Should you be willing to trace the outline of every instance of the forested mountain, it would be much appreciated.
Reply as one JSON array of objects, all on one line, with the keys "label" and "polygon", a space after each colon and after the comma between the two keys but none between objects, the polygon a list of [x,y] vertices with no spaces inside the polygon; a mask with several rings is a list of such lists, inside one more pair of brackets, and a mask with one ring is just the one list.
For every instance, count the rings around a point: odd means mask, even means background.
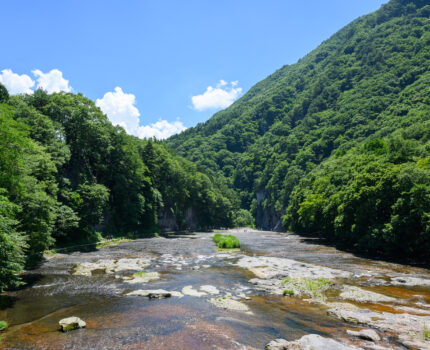
[{"label": "forested mountain", "polygon": [[194,164],[180,157],[171,154],[164,144],[154,140],[143,140],[127,135],[122,128],[113,126],[95,104],[80,94],[62,93],[48,94],[40,89],[32,95],[10,96],[5,88],[0,84],[0,290],[18,283],[16,273],[22,269],[25,262],[33,262],[39,258],[44,250],[58,243],[66,244],[96,241],[103,234],[116,236],[126,234],[153,233],[163,229],[226,227],[232,226],[238,204],[234,193],[212,177],[200,172]]},{"label": "forested mountain", "polygon": [[353,247],[368,251],[405,256],[426,254],[430,246],[430,7],[428,0],[392,0],[377,11],[352,22],[295,64],[283,67],[253,87],[240,99],[228,108],[217,113],[206,122],[170,138],[167,143],[180,154],[221,179],[239,194],[242,208],[251,210],[255,217],[257,226],[272,229],[291,229],[297,232],[328,236]]},{"label": "forested mountain", "polygon": [[35,92],[31,95],[10,96],[0,83],[0,290],[18,284],[17,274],[25,265],[40,258],[43,251],[53,245],[97,240],[103,235],[151,233],[166,229],[227,227],[234,225],[252,225],[251,210],[259,227],[274,229],[290,229],[297,232],[328,237],[362,251],[409,257],[427,257],[430,245],[430,5],[427,0],[392,0],[377,11],[354,21],[295,64],[282,68],[255,86],[235,103],[206,122],[162,142],[154,140],[142,140],[126,134],[122,128],[114,127],[94,103],[80,94]]}]

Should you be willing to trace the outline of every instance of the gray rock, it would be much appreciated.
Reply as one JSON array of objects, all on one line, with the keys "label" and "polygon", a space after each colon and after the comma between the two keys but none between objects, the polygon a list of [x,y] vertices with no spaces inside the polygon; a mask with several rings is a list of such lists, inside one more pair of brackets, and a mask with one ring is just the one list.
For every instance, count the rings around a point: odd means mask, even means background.
[{"label": "gray rock", "polygon": [[135,271],[139,271],[146,267],[150,265],[150,259],[137,258],[133,259],[123,258],[118,260],[106,259],[99,260],[95,262],[85,262],[81,264],[76,265],[72,274],[74,275],[91,276],[95,274],[99,274],[104,273],[109,274],[117,272],[130,270]]},{"label": "gray rock", "polygon": [[248,269],[255,274],[257,278],[264,279],[270,279],[275,278],[279,279],[287,277],[301,277],[313,279],[318,278],[322,278],[330,280],[338,278],[349,278],[352,274],[346,271],[296,261],[291,259],[271,257],[251,257],[247,256],[238,260],[236,264],[237,266]]},{"label": "gray rock", "polygon": [[141,296],[150,298],[167,298],[172,296],[172,292],[160,289],[156,289],[158,290],[136,290],[126,294],[128,296]]},{"label": "gray rock", "polygon": [[288,346],[292,344],[291,343],[284,339],[275,339],[268,343],[265,347],[265,349],[270,350],[281,350],[290,349],[292,348]]},{"label": "gray rock", "polygon": [[426,279],[417,277],[401,276],[397,276],[399,277],[395,277],[391,278],[391,283],[394,285],[415,286],[430,286],[430,279]]},{"label": "gray rock", "polygon": [[59,323],[60,327],[63,332],[65,332],[81,328],[85,328],[86,326],[86,322],[77,317],[73,316],[60,320]]},{"label": "gray rock", "polygon": [[344,299],[351,300],[363,303],[371,303],[392,302],[396,302],[396,299],[391,297],[385,296],[385,295],[369,291],[363,289],[355,286],[344,286],[341,295],[340,293],[340,298]]},{"label": "gray rock", "polygon": [[198,290],[192,289],[194,288],[190,285],[188,286],[183,287],[182,292],[185,295],[197,297],[201,297],[207,295],[207,293],[203,292],[199,292]]},{"label": "gray rock", "polygon": [[385,332],[395,333],[397,336],[397,341],[407,347],[422,349],[430,349],[429,342],[425,341],[422,336],[423,330],[426,324],[430,324],[430,316],[424,316],[412,315],[407,313],[395,314],[387,312],[375,312],[365,308],[345,307],[346,303],[328,303],[325,305],[329,306],[328,314],[350,323],[366,325]]},{"label": "gray rock", "polygon": [[334,340],[329,338],[325,338],[319,335],[314,334],[310,334],[302,337],[298,340],[289,342],[284,339],[277,339],[267,344],[266,347],[267,350],[356,350],[361,349],[352,346],[346,345]]},{"label": "gray rock", "polygon": [[160,276],[158,272],[143,272],[135,274],[134,274],[132,278],[128,277],[123,277],[124,282],[131,284],[143,283],[147,283],[151,281],[156,280],[160,278]]},{"label": "gray rock", "polygon": [[204,285],[200,287],[200,290],[209,294],[211,294],[215,295],[220,293],[220,292],[215,286],[209,285]]},{"label": "gray rock", "polygon": [[247,305],[243,303],[236,300],[234,300],[230,297],[225,297],[221,298],[213,298],[207,301],[209,302],[215,306],[219,308],[221,308],[236,311],[246,312],[250,314],[252,313],[249,309]]},{"label": "gray rock", "polygon": [[362,339],[371,341],[376,342],[381,340],[380,336],[373,330],[371,329],[364,329],[359,331],[347,330],[347,334],[357,337]]}]

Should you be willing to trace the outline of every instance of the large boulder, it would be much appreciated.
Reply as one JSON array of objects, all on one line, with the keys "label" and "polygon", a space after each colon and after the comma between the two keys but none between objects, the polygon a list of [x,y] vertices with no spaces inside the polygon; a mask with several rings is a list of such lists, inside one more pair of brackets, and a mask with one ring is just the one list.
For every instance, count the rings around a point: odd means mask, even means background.
[{"label": "large boulder", "polygon": [[86,327],[86,322],[77,317],[73,316],[61,320],[59,321],[60,329],[64,332]]}]

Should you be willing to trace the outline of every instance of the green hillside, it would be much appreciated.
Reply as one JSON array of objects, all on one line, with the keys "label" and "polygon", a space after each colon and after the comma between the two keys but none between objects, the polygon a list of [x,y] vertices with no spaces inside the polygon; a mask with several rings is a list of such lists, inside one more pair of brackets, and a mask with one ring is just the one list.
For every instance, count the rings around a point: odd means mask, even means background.
[{"label": "green hillside", "polygon": [[217,113],[208,121],[169,139],[168,145],[203,169],[217,176],[238,193],[242,208],[250,209],[255,216],[257,227],[282,229],[291,229],[297,232],[332,237],[348,246],[379,253],[402,255],[425,254],[430,247],[430,28],[430,5],[425,0],[392,0],[377,11],[352,22],[295,64],[284,67],[253,87],[240,99],[227,109]]}]

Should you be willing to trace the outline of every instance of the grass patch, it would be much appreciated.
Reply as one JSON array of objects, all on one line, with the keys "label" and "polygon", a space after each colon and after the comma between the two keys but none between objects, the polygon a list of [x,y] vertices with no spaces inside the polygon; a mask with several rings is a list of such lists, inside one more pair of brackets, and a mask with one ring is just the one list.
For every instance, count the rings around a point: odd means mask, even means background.
[{"label": "grass patch", "polygon": [[287,289],[283,290],[283,295],[286,296],[293,296],[294,294],[294,290],[290,289]]},{"label": "grass patch", "polygon": [[225,249],[229,249],[240,248],[240,242],[238,238],[232,235],[225,235],[217,233],[213,236],[213,240],[216,244],[218,248]]},{"label": "grass patch", "polygon": [[132,241],[132,239],[126,238],[114,238],[112,239],[103,241],[96,244],[96,247],[97,249],[107,247],[115,246],[119,244],[127,242]]},{"label": "grass patch", "polygon": [[428,329],[426,324],[424,324],[423,331],[423,338],[425,341],[429,341],[430,339],[430,330]]},{"label": "grass patch", "polygon": [[52,249],[50,250],[46,250],[45,249],[44,254],[50,255],[54,255],[57,254],[57,250],[56,249]]},{"label": "grass patch", "polygon": [[5,321],[0,321],[0,331],[3,331],[7,329],[8,327],[8,323]]},{"label": "grass patch", "polygon": [[[294,278],[288,278],[283,281],[282,280],[282,284],[290,288],[284,290],[284,295],[293,295],[295,294],[300,295],[304,294],[309,296],[313,298],[320,299],[324,298],[323,292],[332,284],[332,282],[323,278],[314,279],[310,279],[302,277],[296,277]],[[294,294],[290,294],[291,291]]]},{"label": "grass patch", "polygon": [[139,271],[141,272],[137,272],[132,275],[135,277],[141,277],[143,278],[154,277],[158,275],[156,272],[147,272]]}]

